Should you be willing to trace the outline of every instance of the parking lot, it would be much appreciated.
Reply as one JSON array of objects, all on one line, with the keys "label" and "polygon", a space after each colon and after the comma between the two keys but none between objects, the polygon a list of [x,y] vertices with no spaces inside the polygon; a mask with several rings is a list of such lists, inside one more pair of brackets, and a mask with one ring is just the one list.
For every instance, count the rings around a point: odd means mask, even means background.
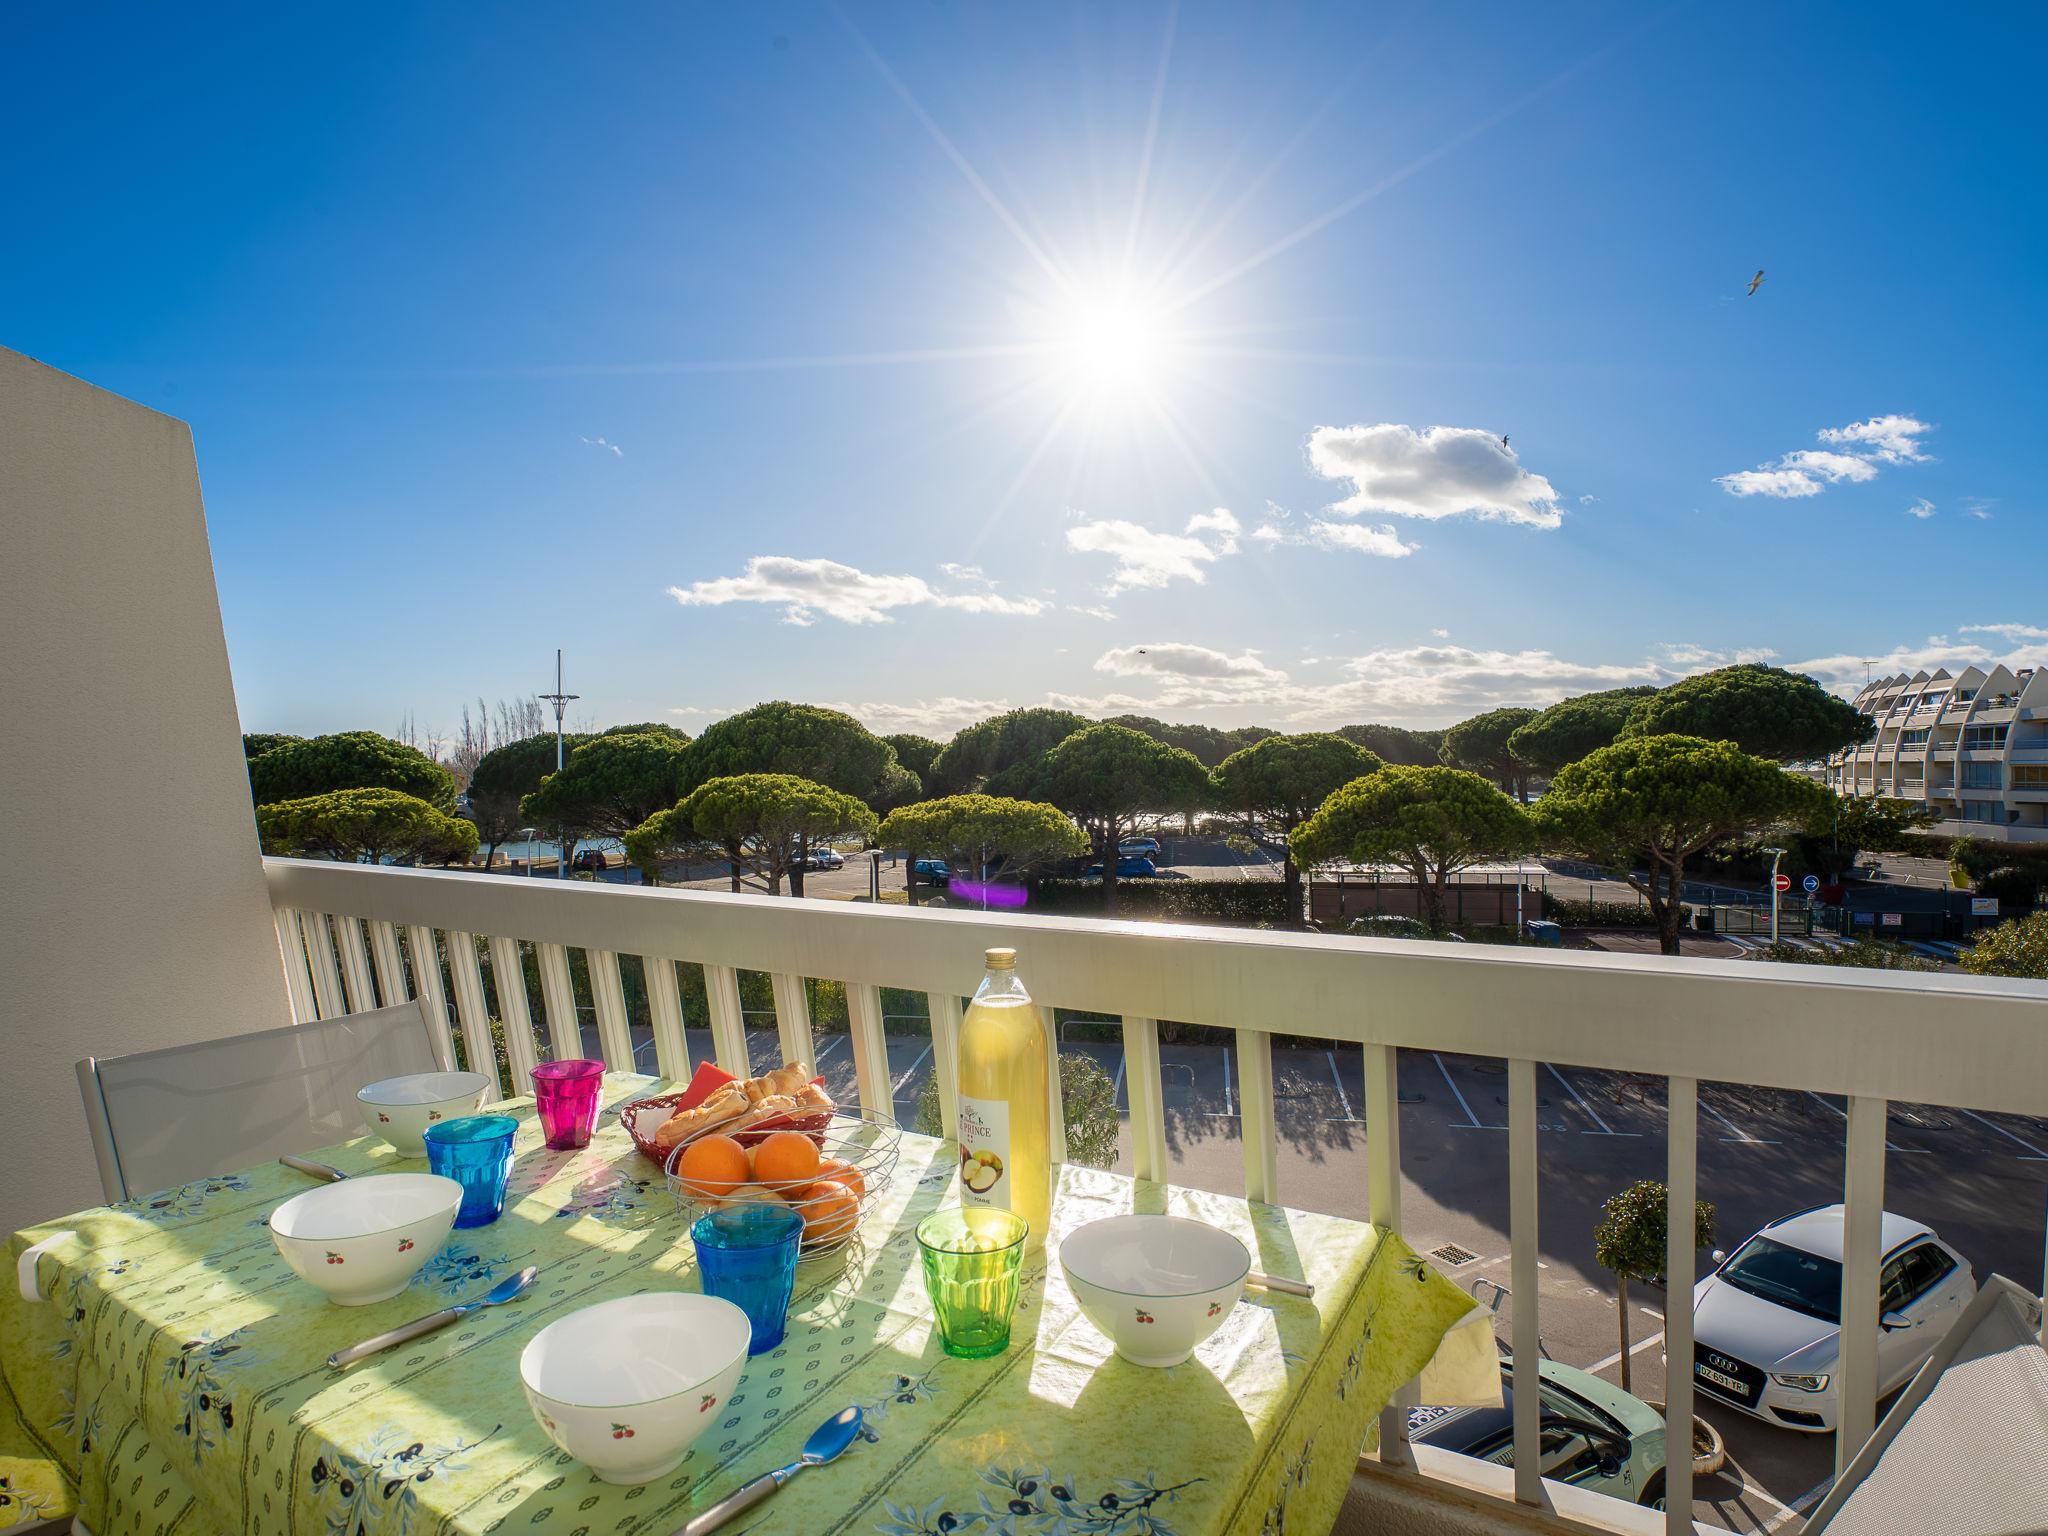
[{"label": "parking lot", "polygon": [[[1541,1159],[1541,1337],[1551,1357],[1618,1382],[1619,1341],[1611,1278],[1592,1262],[1592,1236],[1603,1200],[1637,1178],[1662,1178],[1666,1166],[1662,1081],[1546,1065],[1538,1069]],[[1505,1067],[1498,1061],[1409,1049],[1400,1054],[1404,1235],[1457,1283],[1488,1301],[1509,1281]],[[1979,1279],[1996,1270],[2036,1289],[2042,1279],[2044,1206],[2048,1206],[2048,1121],[1895,1104],[1887,1163],[1887,1209],[1924,1220],[1969,1259]],[[1811,1094],[1702,1083],[1699,1192],[1717,1207],[1720,1245],[1731,1250],[1766,1220],[1842,1197],[1844,1111],[1839,1102]],[[1333,1042],[1325,1049],[1275,1048],[1280,1200],[1285,1204],[1364,1219],[1367,1205],[1362,1051]],[[1833,1437],[1797,1435],[1706,1402],[1698,1409],[1723,1432],[1731,1456],[1726,1472],[1697,1482],[1696,1520],[1742,1532],[1795,1532],[1832,1475]],[[1233,1194],[1243,1190],[1236,1053],[1225,1046],[1161,1043],[1168,1145],[1178,1181]],[[1633,1391],[1651,1400],[1662,1398],[1661,1294],[1632,1285]],[[896,1110],[907,1123],[932,1068],[929,1036],[907,1019],[888,1040]],[[819,1065],[836,1099],[858,1102],[846,1035],[819,1034]],[[1116,1083],[1119,1111],[1129,1112],[1119,1043],[1070,1040],[1065,1048],[1089,1054]],[[757,1071],[778,1063],[773,1021],[763,1018],[748,1034]],[[687,1031],[693,1061],[711,1057],[709,1031]],[[1495,1318],[1504,1335],[1517,1297],[1502,1297]],[[644,1068],[653,1071],[652,1038],[635,1029]],[[1119,1166],[1129,1172],[1127,1125]]]}]

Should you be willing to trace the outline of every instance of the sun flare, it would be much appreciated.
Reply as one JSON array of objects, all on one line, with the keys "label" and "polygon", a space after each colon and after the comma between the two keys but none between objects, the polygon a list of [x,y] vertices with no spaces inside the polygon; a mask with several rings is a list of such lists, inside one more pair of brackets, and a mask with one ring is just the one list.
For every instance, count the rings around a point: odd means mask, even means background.
[{"label": "sun flare", "polygon": [[1168,382],[1175,342],[1167,303],[1136,285],[1107,284],[1069,289],[1027,312],[1025,328],[1028,340],[1041,349],[1054,383],[1071,399],[1098,404],[1154,398]]}]

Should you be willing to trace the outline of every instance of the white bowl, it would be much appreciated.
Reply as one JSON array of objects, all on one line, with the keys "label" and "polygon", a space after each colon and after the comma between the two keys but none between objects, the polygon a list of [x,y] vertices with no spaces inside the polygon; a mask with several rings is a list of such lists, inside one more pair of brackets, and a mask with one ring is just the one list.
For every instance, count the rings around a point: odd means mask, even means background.
[{"label": "white bowl", "polygon": [[715,1422],[741,1378],[752,1336],[746,1313],[729,1301],[692,1292],[668,1292],[630,1296],[585,1307],[543,1328],[522,1350],[520,1371],[529,1407],[554,1443],[609,1483],[641,1484],[666,1475],[682,1462],[695,1440]]},{"label": "white bowl", "polygon": [[1199,1221],[1164,1215],[1125,1215],[1087,1223],[1066,1236],[1058,1254],[1068,1283],[1084,1314],[1111,1340],[1118,1354],[1136,1365],[1159,1367],[1180,1364],[1221,1325],[1242,1294],[1250,1266],[1249,1250],[1236,1237]]},{"label": "white bowl", "polygon": [[342,1306],[366,1305],[396,1296],[449,1237],[462,1197],[462,1186],[454,1180],[430,1173],[357,1176],[317,1187],[286,1201],[271,1212],[267,1223],[277,1249],[293,1272]]},{"label": "white bowl", "polygon": [[425,1158],[424,1132],[430,1124],[477,1113],[494,1082],[482,1073],[452,1071],[412,1074],[379,1081],[361,1088],[357,1096],[364,1108],[366,1130],[387,1142],[402,1157]]}]

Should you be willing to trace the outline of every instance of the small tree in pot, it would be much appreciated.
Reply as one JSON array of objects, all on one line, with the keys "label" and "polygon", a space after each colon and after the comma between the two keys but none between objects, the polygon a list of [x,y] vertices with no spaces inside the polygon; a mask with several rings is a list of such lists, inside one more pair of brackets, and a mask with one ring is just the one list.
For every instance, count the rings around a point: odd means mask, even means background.
[{"label": "small tree in pot", "polygon": [[[1620,1363],[1622,1390],[1632,1391],[1630,1333],[1627,1285],[1631,1278],[1648,1283],[1666,1272],[1668,1191],[1662,1182],[1642,1179],[1612,1197],[1604,1204],[1602,1219],[1595,1231],[1596,1262],[1616,1275],[1621,1350]],[[1710,1247],[1715,1239],[1716,1217],[1712,1203],[1696,1202],[1694,1214],[1695,1250]]]}]

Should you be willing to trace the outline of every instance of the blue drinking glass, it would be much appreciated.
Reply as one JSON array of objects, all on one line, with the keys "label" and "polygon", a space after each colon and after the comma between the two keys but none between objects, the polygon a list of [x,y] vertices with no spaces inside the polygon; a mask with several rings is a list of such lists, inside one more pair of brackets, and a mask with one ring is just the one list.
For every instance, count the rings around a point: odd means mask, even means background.
[{"label": "blue drinking glass", "polygon": [[804,1221],[794,1210],[778,1202],[745,1202],[718,1208],[697,1219],[691,1230],[705,1293],[733,1302],[745,1312],[752,1327],[751,1356],[771,1350],[782,1342],[792,1295]]},{"label": "blue drinking glass", "polygon": [[454,1225],[457,1229],[492,1224],[502,1213],[513,1156],[513,1139],[519,1123],[515,1118],[499,1115],[476,1115],[430,1124],[423,1133],[431,1172],[456,1180],[464,1187],[461,1203]]}]

